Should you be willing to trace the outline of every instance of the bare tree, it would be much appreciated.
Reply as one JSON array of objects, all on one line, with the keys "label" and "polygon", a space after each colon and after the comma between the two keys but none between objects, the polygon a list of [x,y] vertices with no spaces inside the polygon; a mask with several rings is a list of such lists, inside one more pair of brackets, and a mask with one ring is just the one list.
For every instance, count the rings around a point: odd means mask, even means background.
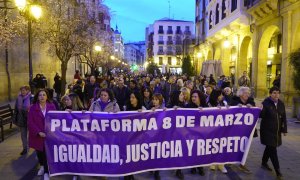
[{"label": "bare tree", "polygon": [[3,5],[0,9],[0,17],[4,17],[0,19],[0,47],[5,47],[5,67],[7,76],[8,86],[8,95],[7,93],[9,102],[10,101],[12,100],[11,95],[11,81],[9,69],[9,63],[8,58],[9,60],[8,54],[9,46],[12,42],[14,38],[21,36],[24,32],[25,26],[25,21],[23,20],[18,16],[12,12],[14,8],[9,7],[7,1],[3,1]]},{"label": "bare tree", "polygon": [[57,57],[61,63],[62,90],[62,94],[65,94],[66,78],[67,66],[70,59],[77,54],[78,49],[80,49],[83,41],[85,40],[85,37],[89,24],[86,7],[74,0],[43,0],[42,4],[44,7],[44,16],[48,18],[41,22],[40,29],[40,37],[43,41],[47,42],[50,46],[49,51],[50,55]]}]

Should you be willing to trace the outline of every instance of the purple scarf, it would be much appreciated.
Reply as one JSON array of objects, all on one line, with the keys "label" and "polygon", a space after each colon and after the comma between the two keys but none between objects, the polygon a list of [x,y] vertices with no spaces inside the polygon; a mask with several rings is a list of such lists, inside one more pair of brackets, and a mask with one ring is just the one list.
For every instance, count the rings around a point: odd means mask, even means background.
[{"label": "purple scarf", "polygon": [[21,92],[18,96],[17,101],[17,108],[20,110],[28,110],[30,106],[30,100],[31,94],[30,91],[27,95],[23,96],[22,97]]}]

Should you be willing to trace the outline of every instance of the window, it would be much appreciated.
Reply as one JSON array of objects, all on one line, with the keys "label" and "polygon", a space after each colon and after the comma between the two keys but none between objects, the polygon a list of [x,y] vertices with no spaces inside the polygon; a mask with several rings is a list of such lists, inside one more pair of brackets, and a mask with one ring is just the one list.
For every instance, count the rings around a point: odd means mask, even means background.
[{"label": "window", "polygon": [[171,65],[172,63],[172,57],[168,57],[168,64]]},{"label": "window", "polygon": [[159,36],[159,41],[163,41],[163,36]]},{"label": "window", "polygon": [[231,0],[231,12],[232,12],[237,9],[237,0]]},{"label": "window", "polygon": [[163,46],[159,46],[159,52],[163,52]]},{"label": "window", "polygon": [[164,33],[163,28],[163,26],[159,26],[159,31],[157,32],[163,34]]},{"label": "window", "polygon": [[181,34],[181,28],[182,27],[178,26],[176,28],[176,34]]},{"label": "window", "polygon": [[226,16],[226,11],[225,13],[226,7],[226,3],[225,5],[226,0],[222,0],[222,11],[221,15],[222,13],[221,17],[223,20]]},{"label": "window", "polygon": [[163,63],[163,57],[159,57],[159,65],[162,65]]},{"label": "window", "polygon": [[185,26],[185,31],[189,31],[190,29],[190,27],[189,26]]},{"label": "window", "polygon": [[172,52],[172,46],[168,46],[167,48],[168,52]]},{"label": "window", "polygon": [[177,65],[180,65],[180,58],[178,56],[176,61]]},{"label": "window", "polygon": [[173,26],[168,26],[168,30],[167,33],[169,34],[173,34],[172,27]]},{"label": "window", "polygon": [[213,28],[212,27],[212,11],[210,11],[209,18],[209,29]]},{"label": "window", "polygon": [[217,4],[216,7],[216,13],[215,24],[218,24],[219,22],[219,4]]},{"label": "window", "polygon": [[172,41],[172,36],[168,36],[168,41]]}]

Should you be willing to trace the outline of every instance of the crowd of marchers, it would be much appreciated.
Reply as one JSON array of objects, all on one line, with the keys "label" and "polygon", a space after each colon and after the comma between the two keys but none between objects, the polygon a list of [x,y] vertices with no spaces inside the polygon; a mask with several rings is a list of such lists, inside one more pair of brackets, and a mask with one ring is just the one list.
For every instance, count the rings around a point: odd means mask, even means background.
[{"label": "crowd of marchers", "polygon": [[[23,147],[21,155],[27,154],[29,147],[35,149],[40,165],[38,175],[44,175],[44,179],[49,179],[49,173],[44,143],[46,135],[44,126],[46,113],[51,110],[72,111],[99,111],[103,112],[134,111],[153,110],[171,108],[194,108],[240,106],[246,106],[249,108],[256,106],[250,87],[251,83],[246,71],[238,80],[237,85],[233,84],[233,79],[223,76],[215,78],[212,74],[208,77],[200,75],[200,76],[189,77],[186,75],[180,75],[168,74],[155,76],[151,74],[114,74],[100,75],[97,73],[90,75],[86,74],[84,79],[78,70],[74,76],[74,81],[66,86],[65,93],[62,97],[61,79],[58,74],[55,75],[53,88],[47,88],[47,84],[40,76],[36,78],[36,84],[29,86],[21,86],[19,94],[16,101],[15,110],[14,123],[20,127]],[[269,172],[273,170],[267,165],[270,158],[277,176],[282,177],[280,170],[277,152],[277,147],[281,145],[281,134],[286,135],[287,131],[285,108],[284,103],[279,99],[280,95],[280,90],[278,86],[278,82],[274,82],[275,86],[269,89],[269,96],[258,106],[263,109],[260,115],[261,120],[260,131],[260,135],[261,143],[266,146],[262,158],[261,167]],[[226,165],[210,165],[209,170],[219,170],[226,174],[227,172]],[[196,174],[205,175],[205,167],[191,168],[191,174]],[[245,173],[252,173],[245,165],[239,164],[239,169]],[[175,175],[180,179],[184,179],[184,173],[178,168]],[[160,179],[160,175],[159,171],[152,172],[155,179]],[[134,175],[124,177],[126,179],[134,179]],[[40,83],[44,85],[42,87],[35,85]],[[256,131],[253,136],[259,136]],[[77,175],[72,178],[77,179]]]}]

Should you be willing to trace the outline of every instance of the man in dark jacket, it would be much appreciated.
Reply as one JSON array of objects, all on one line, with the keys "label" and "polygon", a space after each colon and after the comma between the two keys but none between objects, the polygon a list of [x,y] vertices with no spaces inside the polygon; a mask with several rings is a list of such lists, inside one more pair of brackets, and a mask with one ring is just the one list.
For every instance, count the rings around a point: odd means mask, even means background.
[{"label": "man in dark jacket", "polygon": [[96,80],[95,76],[90,76],[89,83],[87,83],[84,87],[84,96],[85,104],[86,106],[84,107],[89,107],[91,104],[91,102],[94,96],[94,92],[95,88],[100,88],[99,84],[95,82],[97,81]]},{"label": "man in dark jacket", "polygon": [[272,170],[267,163],[270,158],[274,168],[276,172],[277,177],[282,177],[279,164],[277,152],[276,148],[282,144],[282,140],[281,136],[282,132],[285,136],[287,132],[287,125],[285,107],[284,103],[279,99],[280,91],[278,87],[274,86],[269,91],[270,96],[264,100],[262,104],[263,108],[259,118],[262,118],[260,126],[260,135],[261,143],[266,146],[262,159],[262,168],[267,170],[272,172]]},{"label": "man in dark jacket", "polygon": [[130,94],[130,89],[126,86],[125,86],[123,77],[119,77],[121,78],[118,78],[118,86],[114,87],[113,91],[118,104],[121,111],[124,111],[124,105],[126,105],[129,100]]},{"label": "man in dark jacket", "polygon": [[178,87],[178,85],[176,83],[176,76],[172,75],[171,77],[170,75],[168,82],[166,82],[163,88],[163,92],[164,94],[163,93],[165,100],[165,102],[167,105],[170,99],[170,97],[173,91],[178,90],[179,90]]}]

